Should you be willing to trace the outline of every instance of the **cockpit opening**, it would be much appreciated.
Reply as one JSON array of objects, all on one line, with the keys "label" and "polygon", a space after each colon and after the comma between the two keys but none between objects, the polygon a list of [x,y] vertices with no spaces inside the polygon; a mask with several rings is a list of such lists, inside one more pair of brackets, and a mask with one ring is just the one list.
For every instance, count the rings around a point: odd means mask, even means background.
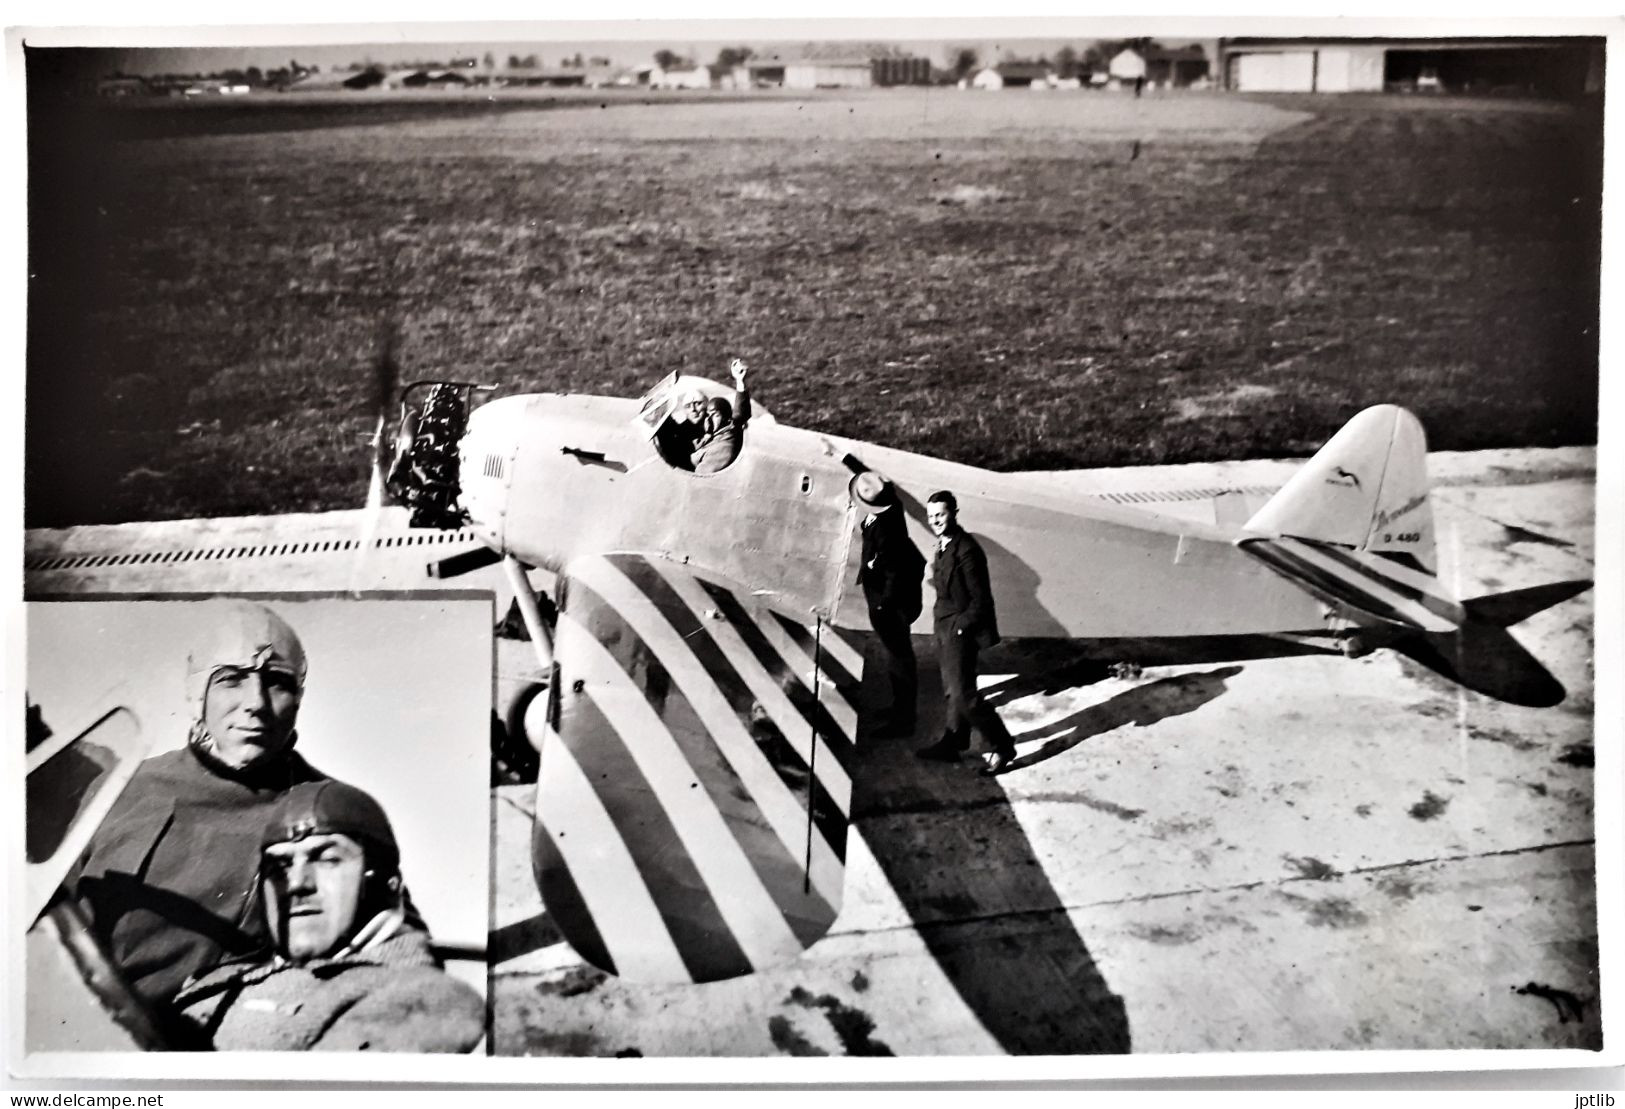
[{"label": "cockpit opening", "polygon": [[672,468],[702,474],[716,473],[731,466],[743,450],[746,428],[753,415],[747,381],[748,367],[736,358],[729,364],[734,384],[731,397],[726,387],[712,380],[672,373],[644,396],[639,417],[661,459]]}]

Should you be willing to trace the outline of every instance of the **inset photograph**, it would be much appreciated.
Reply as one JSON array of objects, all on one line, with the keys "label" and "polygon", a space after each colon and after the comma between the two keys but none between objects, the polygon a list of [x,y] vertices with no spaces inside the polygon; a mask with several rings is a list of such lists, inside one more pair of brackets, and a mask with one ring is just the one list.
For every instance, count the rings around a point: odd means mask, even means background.
[{"label": "inset photograph", "polygon": [[485,1052],[486,1026],[492,601],[484,595],[409,600],[287,596],[31,603],[28,607],[26,1050],[30,1053],[107,1050]]}]

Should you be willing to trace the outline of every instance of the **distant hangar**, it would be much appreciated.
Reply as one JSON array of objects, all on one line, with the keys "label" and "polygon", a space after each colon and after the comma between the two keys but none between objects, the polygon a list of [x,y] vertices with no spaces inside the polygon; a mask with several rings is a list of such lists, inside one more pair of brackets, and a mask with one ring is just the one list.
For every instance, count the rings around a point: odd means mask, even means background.
[{"label": "distant hangar", "polygon": [[1432,92],[1569,96],[1602,91],[1604,55],[1603,38],[1481,38],[1443,39],[1349,38],[1229,38],[1218,40],[1218,69],[1224,89],[1246,92]]}]

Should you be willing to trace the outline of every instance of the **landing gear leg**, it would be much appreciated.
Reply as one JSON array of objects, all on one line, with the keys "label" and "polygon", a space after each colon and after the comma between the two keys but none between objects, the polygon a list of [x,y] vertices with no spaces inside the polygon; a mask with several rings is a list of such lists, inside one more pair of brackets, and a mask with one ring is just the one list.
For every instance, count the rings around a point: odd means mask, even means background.
[{"label": "landing gear leg", "polygon": [[503,567],[514,593],[521,617],[529,634],[540,668],[544,674],[550,673],[553,662],[552,637],[550,631],[540,615],[535,594],[522,565],[514,556],[508,555],[503,558]]}]

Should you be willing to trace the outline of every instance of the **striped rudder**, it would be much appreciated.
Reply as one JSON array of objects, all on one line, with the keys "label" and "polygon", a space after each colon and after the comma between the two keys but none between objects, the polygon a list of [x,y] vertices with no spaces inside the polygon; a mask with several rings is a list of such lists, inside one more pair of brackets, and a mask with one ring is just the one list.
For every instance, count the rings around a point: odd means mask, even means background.
[{"label": "striped rudder", "polygon": [[1276,539],[1241,539],[1241,548],[1321,599],[1352,608],[1383,623],[1437,633],[1451,633],[1467,619],[1466,610],[1435,577],[1386,557],[1283,537]]},{"label": "striped rudder", "polygon": [[825,630],[787,623],[736,585],[653,556],[615,555],[576,560],[561,574],[554,697],[542,746],[533,862],[547,911],[584,959],[611,973],[646,981],[709,981],[746,974],[797,955],[827,932],[840,909],[851,792],[851,748],[856,718],[845,687],[824,671],[830,667],[851,678],[852,657],[844,642],[825,648]]}]

